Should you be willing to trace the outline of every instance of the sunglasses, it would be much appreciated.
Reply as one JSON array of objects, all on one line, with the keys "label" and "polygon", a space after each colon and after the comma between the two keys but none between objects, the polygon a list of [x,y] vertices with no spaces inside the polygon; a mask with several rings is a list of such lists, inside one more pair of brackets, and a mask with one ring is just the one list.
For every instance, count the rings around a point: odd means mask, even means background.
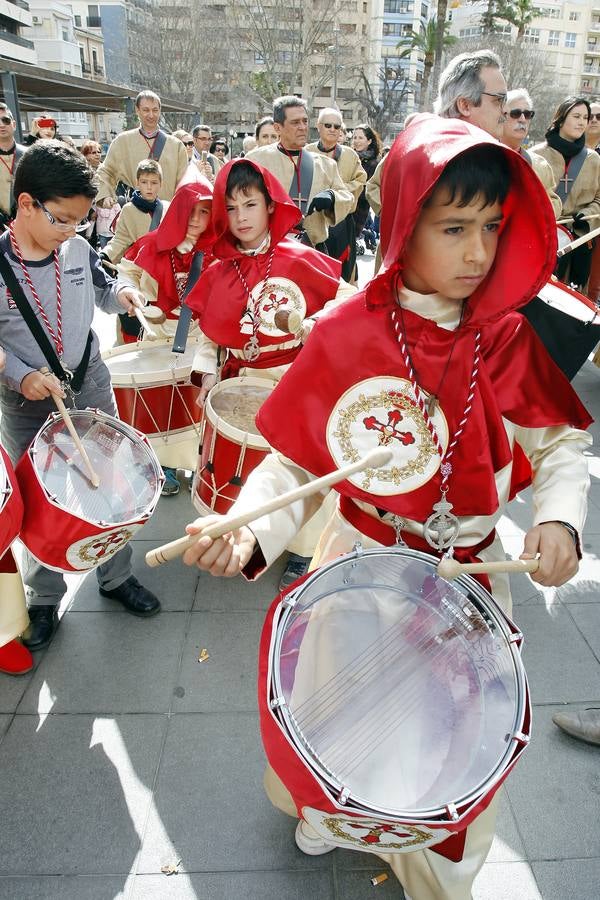
[{"label": "sunglasses", "polygon": [[[589,119],[589,121],[595,120],[600,121],[600,113],[591,113]],[[0,120],[0,121],[4,121],[2,120]]]},{"label": "sunglasses", "polygon": [[193,140],[191,141],[182,141],[183,145],[187,147],[192,147],[194,146],[194,142]]},{"label": "sunglasses", "polygon": [[516,120],[523,116],[527,120],[532,120],[536,112],[533,110],[516,108],[509,111],[508,114],[511,118]]},{"label": "sunglasses", "polygon": [[9,116],[1,116],[0,119],[0,123],[4,125],[7,125],[13,122],[13,118]]},{"label": "sunglasses", "polygon": [[341,124],[331,123],[326,123],[324,122],[322,123],[324,127],[330,129],[332,128],[336,130],[340,130],[342,128]]}]

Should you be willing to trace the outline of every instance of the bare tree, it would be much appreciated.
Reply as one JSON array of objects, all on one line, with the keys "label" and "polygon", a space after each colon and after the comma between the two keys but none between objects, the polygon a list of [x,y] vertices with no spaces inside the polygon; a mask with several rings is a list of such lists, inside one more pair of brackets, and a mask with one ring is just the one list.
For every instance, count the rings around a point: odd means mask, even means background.
[{"label": "bare tree", "polygon": [[403,69],[391,69],[383,67],[378,70],[377,81],[373,83],[364,68],[360,67],[357,71],[357,82],[355,91],[350,99],[359,102],[365,113],[365,117],[371,126],[385,139],[392,130],[397,130],[393,126],[403,121],[405,114],[408,95],[415,92],[415,84],[408,79]]}]

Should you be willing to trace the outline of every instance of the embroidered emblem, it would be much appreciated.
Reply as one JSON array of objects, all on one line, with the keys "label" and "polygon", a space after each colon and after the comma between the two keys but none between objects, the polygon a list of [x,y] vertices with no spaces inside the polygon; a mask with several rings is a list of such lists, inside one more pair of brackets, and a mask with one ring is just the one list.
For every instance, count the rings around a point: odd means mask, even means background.
[{"label": "embroidered emblem", "polygon": [[[280,276],[271,276],[268,281],[267,288],[264,292],[258,313],[261,320],[257,331],[268,336],[280,336],[286,333],[276,327],[274,321],[275,314],[280,310],[295,310],[304,318],[306,314],[306,301],[300,288],[290,279]],[[254,311],[254,306],[250,308],[246,307],[240,321],[240,330],[244,335],[253,333],[252,323]],[[264,280],[253,286],[250,297],[253,305],[260,298],[264,288]]]},{"label": "embroidered emblem", "polygon": [[[409,492],[425,484],[439,470],[440,458],[424,416],[417,403],[410,383],[407,379],[378,377],[366,380],[353,387],[340,398],[330,416],[327,428],[327,440],[329,449],[338,467],[354,462],[374,447],[383,445],[392,449],[394,455],[390,464],[382,469],[365,471],[349,478],[353,484],[375,495],[386,495]],[[445,447],[448,442],[448,426],[443,412],[438,407],[433,416],[439,438]]]},{"label": "embroidered emblem", "polygon": [[424,826],[337,814],[329,814],[304,806],[302,813],[307,822],[329,843],[367,852],[409,852],[434,845],[446,839],[450,834],[449,830],[442,828],[431,829]]},{"label": "embroidered emblem", "polygon": [[115,528],[109,531],[86,538],[72,544],[66,551],[67,562],[76,570],[88,570],[107,561],[126,545],[133,536],[139,529],[140,525],[129,525],[131,526]]}]

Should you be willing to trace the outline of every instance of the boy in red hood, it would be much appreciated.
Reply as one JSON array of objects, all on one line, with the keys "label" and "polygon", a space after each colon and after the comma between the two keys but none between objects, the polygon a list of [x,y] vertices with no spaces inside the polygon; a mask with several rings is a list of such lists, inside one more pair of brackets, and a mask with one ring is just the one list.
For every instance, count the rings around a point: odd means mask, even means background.
[{"label": "boy in red hood", "polygon": [[[226,164],[216,176],[213,198],[213,221],[217,239],[212,250],[218,262],[205,272],[187,300],[198,317],[203,336],[194,360],[194,370],[203,374],[200,398],[202,402],[217,379],[217,347],[228,352],[220,378],[253,373],[277,382],[297,356],[317,314],[326,307],[339,303],[355,293],[355,288],[342,280],[340,262],[300,243],[293,238],[293,231],[303,217],[277,178],[255,162],[241,158]],[[314,548],[314,531],[311,525],[294,546],[281,586],[285,587],[305,572]],[[274,318],[279,311],[297,313],[302,321],[302,331],[295,335],[277,326]]]},{"label": "boy in red hood", "polygon": [[[193,183],[187,183],[178,188],[161,223],[156,230],[144,235],[131,247],[118,265],[118,287],[133,287],[142,292],[148,302],[159,308],[166,318],[161,325],[153,324],[155,331],[165,337],[174,337],[184,294],[188,285],[193,260],[197,257],[201,262],[201,271],[205,270],[213,260],[212,249],[215,235],[212,225],[212,185],[203,177]],[[180,487],[174,467],[163,466],[166,478],[163,490],[163,495],[176,495]],[[195,272],[195,278],[199,277],[200,272]]]},{"label": "boy in red hood", "polygon": [[[384,265],[382,272],[342,309],[334,309],[320,318],[299,358],[258,413],[257,424],[275,451],[252,473],[231,513],[244,513],[288,489],[363,456],[366,451],[384,443],[394,454],[388,466],[354,476],[336,486],[338,506],[322,535],[313,564],[323,564],[350,550],[358,539],[367,547],[400,543],[439,556],[450,548],[458,559],[502,560],[505,553],[494,529],[507,502],[527,483],[533,484],[533,522],[525,536],[522,559],[539,555],[539,568],[532,580],[546,586],[563,584],[577,571],[588,484],[585,450],[590,445],[588,413],[518,309],[549,280],[555,261],[556,223],[543,187],[525,160],[466,122],[422,115],[397,139],[384,168],[381,237]],[[459,863],[446,858],[444,847],[383,855],[414,900],[470,900],[473,880],[485,861],[494,834],[494,801],[461,834],[465,843]],[[221,539],[201,538],[183,559],[217,575],[256,574],[269,565],[315,508],[314,497],[260,519]],[[299,814],[285,784],[286,772],[268,769],[265,783],[271,802],[290,814]],[[333,849],[301,819],[295,835],[299,848],[314,855]],[[509,613],[511,604],[507,575],[490,576],[493,597]],[[214,517],[188,525],[188,532],[198,534]],[[443,524],[439,517],[441,500],[451,506]]]}]

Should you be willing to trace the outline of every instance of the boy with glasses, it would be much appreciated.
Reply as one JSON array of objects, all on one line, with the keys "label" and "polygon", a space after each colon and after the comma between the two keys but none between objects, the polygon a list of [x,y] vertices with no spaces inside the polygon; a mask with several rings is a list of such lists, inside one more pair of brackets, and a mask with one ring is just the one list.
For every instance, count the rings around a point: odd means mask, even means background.
[{"label": "boy with glasses", "polygon": [[[116,410],[108,371],[100,356],[98,338],[91,329],[95,305],[109,313],[125,311],[131,315],[144,303],[140,294],[130,289],[115,291],[114,283],[108,279],[93,248],[76,232],[95,198],[94,174],[79,152],[57,141],[39,141],[24,153],[15,173],[16,218],[0,239],[1,264],[9,267],[23,291],[24,299],[36,315],[63,370],[74,373],[77,394],[46,369],[53,366],[28,327],[4,279],[0,277],[0,332],[7,362],[0,381],[1,441],[15,465],[55,406],[51,395],[69,396],[69,404],[81,409],[97,408],[115,416]],[[22,641],[30,650],[42,649],[51,641],[58,624],[57,608],[67,588],[62,574],[43,567],[26,550],[23,559],[23,576],[31,621]],[[101,594],[122,604],[131,614],[150,617],[160,611],[160,601],[131,575],[131,546],[126,546],[96,570]]]}]

